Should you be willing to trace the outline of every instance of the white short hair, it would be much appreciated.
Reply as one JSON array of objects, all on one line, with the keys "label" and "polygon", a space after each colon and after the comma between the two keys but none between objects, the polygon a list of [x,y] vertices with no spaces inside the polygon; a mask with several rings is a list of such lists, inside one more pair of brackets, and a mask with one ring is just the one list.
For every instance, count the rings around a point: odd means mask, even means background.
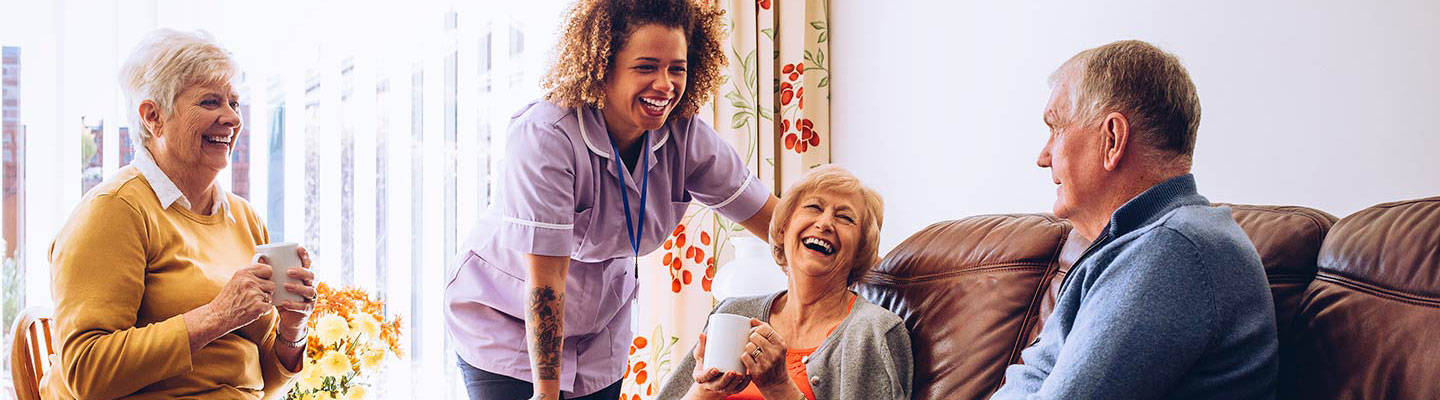
[{"label": "white short hair", "polygon": [[138,146],[142,146],[154,135],[146,126],[138,110],[141,103],[147,100],[153,101],[159,106],[162,116],[168,116],[174,111],[174,100],[186,87],[198,84],[210,84],[229,81],[236,73],[237,65],[230,53],[223,48],[205,31],[185,32],[169,29],[158,29],[147,34],[135,48],[121,69],[119,78],[127,103],[132,125],[137,133],[134,140]]}]

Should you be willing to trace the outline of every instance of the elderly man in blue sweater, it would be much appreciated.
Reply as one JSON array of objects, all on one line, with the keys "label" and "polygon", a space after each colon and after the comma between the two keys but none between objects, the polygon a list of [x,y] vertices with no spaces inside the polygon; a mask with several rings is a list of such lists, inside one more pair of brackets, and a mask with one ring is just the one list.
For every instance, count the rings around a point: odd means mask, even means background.
[{"label": "elderly man in blue sweater", "polygon": [[1258,253],[1225,207],[1214,207],[1197,191],[1195,178],[1189,173],[1200,114],[1200,101],[1185,69],[1175,57],[1143,41],[1120,41],[1078,53],[1051,76],[1052,96],[1043,115],[1051,134],[1036,163],[1050,169],[1058,191],[1053,213],[1070,220],[1081,235],[1094,240],[1063,281],[1053,313],[1047,319],[1037,341],[1022,353],[1022,364],[1010,366],[995,399],[1273,399],[1278,345],[1271,295]]}]

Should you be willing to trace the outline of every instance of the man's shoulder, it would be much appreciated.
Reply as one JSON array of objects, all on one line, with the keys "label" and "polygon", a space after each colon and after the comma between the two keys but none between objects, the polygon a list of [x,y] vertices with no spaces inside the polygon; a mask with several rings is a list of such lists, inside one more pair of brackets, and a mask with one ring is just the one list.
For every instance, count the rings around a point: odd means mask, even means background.
[{"label": "man's shoulder", "polygon": [[[1210,274],[1230,274],[1242,271],[1263,273],[1258,254],[1249,239],[1232,217],[1229,208],[1204,205],[1193,205],[1176,208],[1154,222],[1123,237],[1106,250],[1112,253],[1113,262],[1131,268],[1163,270],[1165,274],[1179,275],[1194,278]],[[1173,268],[1179,264],[1193,265],[1198,268]]]},{"label": "man's shoulder", "polygon": [[1169,232],[1184,239],[1204,256],[1244,256],[1256,252],[1248,236],[1234,219],[1229,208],[1204,205],[1179,207],[1157,222],[1156,231]]}]

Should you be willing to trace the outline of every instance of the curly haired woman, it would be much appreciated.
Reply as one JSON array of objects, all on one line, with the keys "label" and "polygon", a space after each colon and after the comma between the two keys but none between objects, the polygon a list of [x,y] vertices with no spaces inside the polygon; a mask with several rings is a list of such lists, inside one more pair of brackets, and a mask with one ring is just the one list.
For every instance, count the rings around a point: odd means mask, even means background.
[{"label": "curly haired woman", "polygon": [[498,194],[492,208],[474,227],[450,275],[446,290],[448,330],[457,340],[459,362],[471,400],[533,398],[617,399],[626,366],[639,255],[656,249],[679,222],[691,201],[702,202],[764,240],[777,199],[749,172],[736,152],[695,115],[720,85],[726,61],[721,46],[723,12],[704,3],[687,0],[579,0],[569,15],[553,65],[544,82],[548,95],[522,108],[511,120],[506,160],[498,178]]}]

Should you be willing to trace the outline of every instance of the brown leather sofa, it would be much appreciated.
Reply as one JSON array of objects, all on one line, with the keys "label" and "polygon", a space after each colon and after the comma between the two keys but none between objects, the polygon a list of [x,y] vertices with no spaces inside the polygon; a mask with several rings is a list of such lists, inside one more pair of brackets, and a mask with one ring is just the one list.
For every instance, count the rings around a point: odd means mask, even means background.
[{"label": "brown leather sofa", "polygon": [[[1282,399],[1440,399],[1440,197],[1376,205],[1339,220],[1324,212],[1304,207],[1228,205],[1261,256],[1275,298],[1281,365],[1276,394]],[[914,234],[891,251],[858,288],[862,296],[899,314],[911,330],[915,364],[915,399],[986,399],[1002,384],[1005,367],[1020,360],[1020,351],[1033,342],[1054,303],[1056,289],[1089,241],[1072,232],[1069,222],[1044,214],[982,215],[934,224]]]}]

